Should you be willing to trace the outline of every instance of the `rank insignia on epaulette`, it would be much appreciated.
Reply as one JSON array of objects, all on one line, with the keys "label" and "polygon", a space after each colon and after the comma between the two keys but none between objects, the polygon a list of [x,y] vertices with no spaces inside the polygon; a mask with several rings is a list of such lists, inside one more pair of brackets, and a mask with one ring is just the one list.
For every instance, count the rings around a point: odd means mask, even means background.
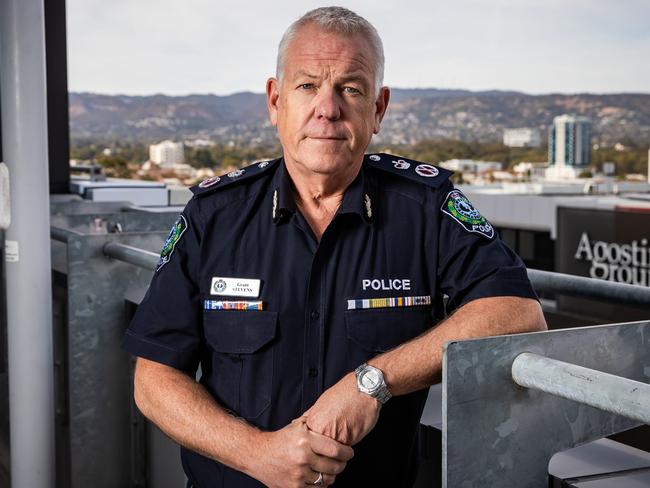
[{"label": "rank insignia on epaulette", "polygon": [[439,170],[435,167],[431,165],[427,164],[421,164],[415,167],[415,172],[420,176],[429,178],[432,177],[437,177],[439,174]]},{"label": "rank insignia on epaulette", "polygon": [[446,169],[437,167],[431,164],[421,162],[394,155],[383,153],[366,155],[366,160],[369,165],[375,168],[391,173],[397,174],[408,178],[412,180],[423,182],[429,186],[438,187],[453,173]]},{"label": "rank insignia on epaulette", "polygon": [[244,168],[234,170],[224,175],[211,177],[204,180],[190,189],[195,196],[201,196],[210,194],[220,189],[241,181],[248,180],[258,175],[262,174],[282,158],[259,162]]},{"label": "rank insignia on epaulette", "polygon": [[221,179],[219,176],[213,176],[213,177],[205,179],[198,184],[199,188],[206,188],[210,187],[219,183]]}]

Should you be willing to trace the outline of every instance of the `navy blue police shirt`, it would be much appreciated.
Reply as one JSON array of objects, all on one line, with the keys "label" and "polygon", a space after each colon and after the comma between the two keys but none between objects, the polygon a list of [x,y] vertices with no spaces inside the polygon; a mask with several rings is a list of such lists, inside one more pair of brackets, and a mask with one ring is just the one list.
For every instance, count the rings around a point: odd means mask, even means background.
[{"label": "navy blue police shirt", "polygon": [[[319,242],[294,203],[292,185],[282,158],[256,164],[220,177],[211,178],[192,188],[194,194],[170,232],[149,288],[123,339],[123,347],[133,354],[177,368],[194,377],[200,364],[200,382],[221,406],[263,430],[271,431],[283,428],[313,405],[322,393],[363,362],[427,331],[454,309],[474,299],[495,296],[536,297],[520,259],[498,238],[493,227],[451,183],[448,170],[387,154],[366,155],[358,176],[347,189],[338,211]],[[377,425],[355,448],[355,455],[335,483],[341,487],[372,486],[411,487],[417,473],[417,429],[427,395],[427,389],[391,398],[382,408]],[[255,488],[264,486],[255,479],[181,447],[183,467],[192,485],[203,488]]]}]

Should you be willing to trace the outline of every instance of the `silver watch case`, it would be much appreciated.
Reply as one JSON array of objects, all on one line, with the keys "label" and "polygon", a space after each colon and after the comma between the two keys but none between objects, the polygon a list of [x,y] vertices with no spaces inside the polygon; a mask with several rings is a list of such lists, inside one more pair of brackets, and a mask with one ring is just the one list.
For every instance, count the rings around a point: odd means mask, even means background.
[{"label": "silver watch case", "polygon": [[392,396],[386,384],[381,370],[365,363],[355,369],[355,374],[359,391],[367,394],[378,400],[381,404],[385,404]]}]

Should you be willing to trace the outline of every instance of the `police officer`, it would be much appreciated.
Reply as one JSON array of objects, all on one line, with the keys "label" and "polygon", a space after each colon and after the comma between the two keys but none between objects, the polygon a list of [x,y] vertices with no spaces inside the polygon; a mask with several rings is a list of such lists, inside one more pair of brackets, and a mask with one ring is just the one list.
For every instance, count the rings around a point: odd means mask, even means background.
[{"label": "police officer", "polygon": [[[138,357],[135,380],[135,401],[142,412],[182,446],[182,462],[191,486],[204,488],[303,487],[309,485],[350,487],[411,487],[415,479],[417,434],[428,386],[440,380],[442,345],[449,340],[544,329],[546,324],[522,263],[499,239],[490,223],[449,180],[450,172],[431,165],[382,153],[364,155],[373,134],[378,132],[389,101],[389,88],[382,87],[383,50],[375,29],[360,16],[338,6],[313,10],[290,26],[280,44],[277,75],[266,83],[268,110],[283,147],[283,156],[203,181],[171,230],[149,289],[125,335],[123,346]],[[200,381],[193,380],[200,364]]]}]

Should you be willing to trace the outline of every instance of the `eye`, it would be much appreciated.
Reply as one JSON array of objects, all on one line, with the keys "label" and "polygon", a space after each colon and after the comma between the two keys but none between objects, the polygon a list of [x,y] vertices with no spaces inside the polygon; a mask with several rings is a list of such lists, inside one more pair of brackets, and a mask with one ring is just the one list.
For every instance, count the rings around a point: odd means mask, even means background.
[{"label": "eye", "polygon": [[299,89],[304,90],[309,90],[313,88],[315,84],[311,83],[303,83],[298,86]]},{"label": "eye", "polygon": [[356,95],[361,93],[357,88],[350,86],[347,86],[343,87],[343,92],[350,94]]}]

